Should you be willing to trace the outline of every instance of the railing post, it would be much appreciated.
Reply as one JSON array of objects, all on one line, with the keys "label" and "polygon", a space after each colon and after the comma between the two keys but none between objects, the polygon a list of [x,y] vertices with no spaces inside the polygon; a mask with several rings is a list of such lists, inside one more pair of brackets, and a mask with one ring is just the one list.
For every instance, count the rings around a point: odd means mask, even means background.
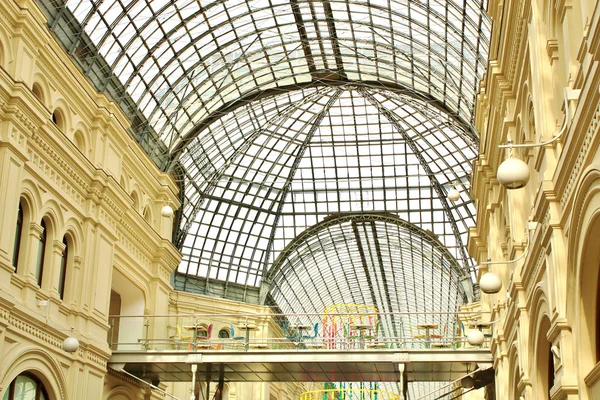
[{"label": "railing post", "polygon": [[195,394],[196,374],[197,370],[197,364],[193,364],[191,365],[192,373],[192,383],[190,400],[194,400],[196,399]]}]

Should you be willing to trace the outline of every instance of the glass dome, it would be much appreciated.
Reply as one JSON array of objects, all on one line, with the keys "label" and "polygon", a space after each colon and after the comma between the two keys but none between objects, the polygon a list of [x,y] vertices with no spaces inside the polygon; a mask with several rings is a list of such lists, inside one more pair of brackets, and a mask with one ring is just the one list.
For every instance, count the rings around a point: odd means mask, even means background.
[{"label": "glass dome", "polygon": [[[474,266],[465,248],[469,228],[475,225],[475,210],[467,192],[473,158],[477,155],[478,135],[473,128],[475,99],[487,62],[491,22],[486,15],[487,1],[328,0],[324,1],[288,0],[37,0],[53,32],[93,84],[119,104],[132,123],[131,133],[161,169],[171,172],[180,179],[182,207],[177,214],[174,241],[184,256],[174,280],[176,288],[252,302],[266,302],[288,312],[321,312],[324,304],[359,302],[387,311],[455,311],[469,296],[462,284],[467,276],[473,278]],[[383,328],[389,335],[402,333],[419,319],[386,320]],[[450,203],[445,196],[453,184],[462,193],[458,201]],[[433,386],[411,383],[411,399]]]}]

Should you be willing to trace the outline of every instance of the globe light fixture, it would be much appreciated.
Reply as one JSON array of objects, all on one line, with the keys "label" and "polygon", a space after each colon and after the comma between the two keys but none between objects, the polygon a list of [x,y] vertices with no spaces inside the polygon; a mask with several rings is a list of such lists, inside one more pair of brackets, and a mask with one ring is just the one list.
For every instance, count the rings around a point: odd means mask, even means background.
[{"label": "globe light fixture", "polygon": [[511,156],[500,165],[497,171],[497,179],[501,185],[508,189],[518,189],[523,187],[528,183],[530,176],[529,166],[523,161],[517,158]]},{"label": "globe light fixture", "polygon": [[161,210],[161,215],[166,218],[170,218],[172,217],[174,212],[172,207],[168,205],[165,205]]},{"label": "globe light fixture", "polygon": [[453,185],[449,191],[448,190],[447,196],[448,200],[452,201],[450,202],[455,202],[460,199],[460,193]]},{"label": "globe light fixture", "polygon": [[481,278],[479,282],[480,288],[483,293],[490,294],[494,294],[499,292],[502,287],[502,283],[498,275],[492,272],[486,272]]},{"label": "globe light fixture", "polygon": [[484,340],[484,335],[482,331],[478,330],[470,330],[468,334],[467,335],[467,340],[470,345],[475,346],[479,346],[483,344]]},{"label": "globe light fixture", "polygon": [[79,343],[78,339],[73,336],[74,327],[72,327],[70,336],[66,338],[63,342],[63,350],[69,353],[73,353],[77,351],[79,347]]}]

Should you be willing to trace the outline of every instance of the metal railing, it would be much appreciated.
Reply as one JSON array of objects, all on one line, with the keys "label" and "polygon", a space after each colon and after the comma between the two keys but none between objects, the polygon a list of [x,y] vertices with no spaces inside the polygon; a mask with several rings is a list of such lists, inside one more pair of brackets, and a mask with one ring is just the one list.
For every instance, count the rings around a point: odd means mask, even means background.
[{"label": "metal railing", "polygon": [[167,351],[217,351],[222,350],[237,351],[275,350],[316,351],[411,349],[433,348],[450,349],[470,347],[465,338],[470,325],[483,330],[486,338],[483,346],[490,345],[492,325],[482,328],[480,324],[482,313],[478,312],[431,312],[427,313],[409,312],[382,313],[276,314],[241,314],[237,313],[215,314],[141,315],[114,315],[109,317],[110,330],[108,337],[118,339],[109,343],[112,350]]}]

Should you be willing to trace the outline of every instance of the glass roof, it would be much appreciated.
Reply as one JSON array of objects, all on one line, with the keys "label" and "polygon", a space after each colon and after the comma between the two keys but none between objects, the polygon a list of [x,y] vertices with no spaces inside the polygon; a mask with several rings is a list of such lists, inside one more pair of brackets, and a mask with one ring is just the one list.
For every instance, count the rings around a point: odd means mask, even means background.
[{"label": "glass roof", "polygon": [[[468,228],[474,225],[475,209],[465,190],[471,171],[470,160],[477,155],[473,136],[452,118],[425,102],[405,94],[385,90],[348,85],[335,87],[324,86],[293,91],[252,102],[214,121],[203,134],[190,143],[180,157],[187,175],[180,242],[184,259],[178,270],[182,273],[257,287],[282,250],[301,233],[329,216],[341,213],[391,213],[435,235],[465,270],[471,266],[465,247]],[[452,183],[462,190],[462,198],[453,204],[445,198]]]},{"label": "glass roof", "polygon": [[[333,81],[370,81],[399,86],[436,100],[450,112],[469,124],[472,120],[477,84],[486,67],[490,23],[482,11],[483,0],[455,1],[437,0],[417,1],[373,0],[354,1],[258,0],[253,1],[193,0],[79,0],[66,2],[68,14],[80,24],[82,33],[87,35],[112,72],[120,81],[170,151],[181,148],[190,135],[198,134],[197,126],[206,119],[244,101],[246,97],[270,89]],[[80,50],[82,40],[70,41],[70,53]],[[49,0],[44,3],[57,3],[60,9],[61,0]]]},{"label": "glass roof", "polygon": [[[373,306],[381,313],[402,312],[453,312],[467,300],[459,282],[464,275],[461,267],[447,249],[432,235],[390,214],[357,214],[349,213],[330,217],[304,232],[293,241],[280,255],[273,268],[266,277],[274,303],[285,313],[313,313],[315,309],[323,310],[336,304],[365,304]],[[411,337],[410,327],[423,323],[436,323],[440,326],[451,325],[456,318],[452,315],[413,315],[393,316],[387,315],[380,320],[383,337]]]},{"label": "glass roof", "polygon": [[[478,137],[472,125],[475,99],[487,62],[491,22],[486,16],[487,0],[37,0],[56,36],[93,84],[120,105],[132,122],[132,135],[164,171],[175,171],[180,180],[182,205],[177,218],[174,240],[184,256],[174,280],[177,288],[230,297],[226,288],[237,288],[241,300],[272,301],[285,312],[319,312],[332,303],[364,303],[385,311],[453,311],[470,296],[459,282],[475,268],[465,249],[468,229],[474,225],[475,208],[467,193],[473,158],[477,155]],[[408,335],[407,326],[420,322],[418,316],[387,319],[382,328],[387,335]],[[451,204],[445,197],[452,184],[462,192],[459,200]],[[435,323],[448,324],[451,320],[439,316]],[[415,383],[412,398],[424,388]]]}]

